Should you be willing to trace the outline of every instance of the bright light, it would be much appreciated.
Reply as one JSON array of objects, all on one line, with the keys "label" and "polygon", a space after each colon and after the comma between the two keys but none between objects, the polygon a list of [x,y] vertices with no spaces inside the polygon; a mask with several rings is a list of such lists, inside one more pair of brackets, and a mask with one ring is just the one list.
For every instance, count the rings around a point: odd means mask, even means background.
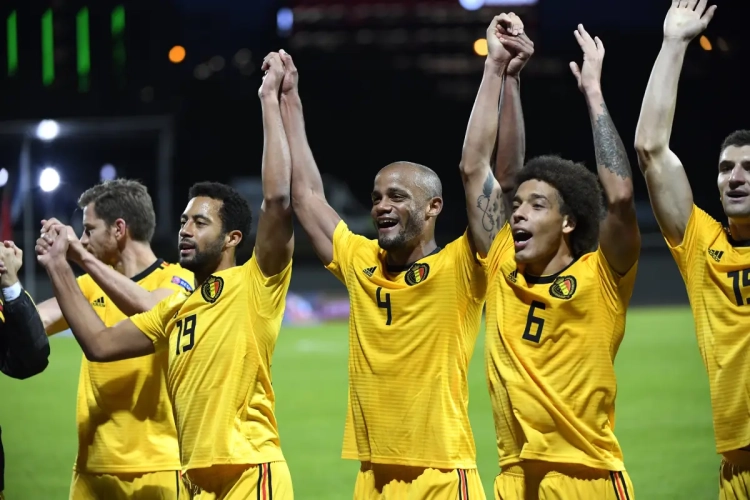
[{"label": "bright light", "polygon": [[105,164],[100,171],[100,181],[110,181],[115,179],[117,174],[114,166],[110,164]]},{"label": "bright light", "polygon": [[2,187],[6,185],[8,181],[9,175],[8,171],[4,168],[0,168],[0,187]]},{"label": "bright light", "polygon": [[460,5],[465,9],[471,11],[480,9],[484,4],[484,0],[459,0]]},{"label": "bright light", "polygon": [[43,192],[50,192],[56,190],[60,183],[60,177],[58,173],[55,169],[51,167],[47,167],[42,170],[39,180],[39,185]]},{"label": "bright light", "polygon": [[281,8],[277,13],[277,26],[278,30],[283,31],[288,31],[292,30],[294,18],[292,9],[287,8]]},{"label": "bright light", "polygon": [[58,136],[59,132],[59,126],[57,122],[53,120],[44,120],[39,123],[36,130],[36,134],[39,139],[46,141],[52,141]]},{"label": "bright light", "polygon": [[185,48],[179,45],[176,45],[170,49],[168,56],[170,61],[171,62],[176,64],[180,63],[184,60],[186,56],[186,52]]},{"label": "bright light", "polygon": [[709,39],[705,36],[701,36],[699,42],[702,49],[706,51],[711,51],[712,49],[712,45]]},{"label": "bright light", "polygon": [[488,45],[486,39],[482,38],[475,41],[473,45],[474,50],[477,55],[482,56],[487,56],[488,52]]},{"label": "bright light", "polygon": [[534,5],[538,3],[538,0],[459,0],[460,5],[467,10],[474,11],[486,6],[503,7],[529,5]]}]

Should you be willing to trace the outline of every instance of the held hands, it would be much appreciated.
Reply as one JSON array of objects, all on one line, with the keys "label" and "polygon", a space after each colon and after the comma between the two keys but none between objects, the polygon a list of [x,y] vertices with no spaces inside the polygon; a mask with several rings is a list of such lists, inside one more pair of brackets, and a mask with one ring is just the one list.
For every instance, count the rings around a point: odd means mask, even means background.
[{"label": "held hands", "polygon": [[37,241],[37,246],[42,248],[46,252],[53,243],[55,238],[50,232],[54,230],[54,234],[65,234],[68,241],[67,259],[80,265],[87,252],[80,240],[77,236],[74,229],[70,226],[63,225],[60,221],[55,218],[47,220],[42,220],[42,227],[40,237]]},{"label": "held hands", "polygon": [[19,248],[11,241],[4,241],[0,246],[0,287],[5,288],[9,287],[18,282],[18,273],[22,265],[23,259],[23,251]]},{"label": "held hands", "polygon": [[501,42],[505,49],[511,54],[512,58],[507,66],[506,75],[512,77],[517,77],[528,61],[534,53],[534,42],[530,40],[526,33],[522,33],[513,37],[504,33],[500,37]]},{"label": "held hands", "polygon": [[592,38],[589,33],[585,30],[582,24],[579,24],[577,30],[574,31],[575,38],[583,51],[583,62],[581,68],[574,62],[570,62],[569,66],[577,81],[578,87],[584,94],[596,93],[601,91],[601,74],[605,50],[602,41],[597,37]]},{"label": "held hands", "polygon": [[490,25],[487,30],[486,37],[488,48],[488,60],[500,67],[507,69],[515,55],[504,45],[503,41],[523,34],[523,24],[518,16],[513,13],[507,14],[504,13],[494,17]]},{"label": "held hands", "polygon": [[713,17],[717,7],[713,5],[707,8],[707,0],[673,0],[671,7],[666,17],[663,28],[664,32],[664,41],[671,40],[685,42],[689,42],[696,36],[704,31]]},{"label": "held hands", "polygon": [[258,94],[260,98],[275,96],[278,97],[281,91],[282,82],[284,78],[284,65],[278,52],[270,52],[265,58],[261,68],[265,73]]},{"label": "held hands", "polygon": [[52,263],[56,261],[66,261],[70,245],[70,236],[65,226],[59,225],[55,225],[40,236],[36,243],[35,249],[37,256],[37,261],[46,268]]}]

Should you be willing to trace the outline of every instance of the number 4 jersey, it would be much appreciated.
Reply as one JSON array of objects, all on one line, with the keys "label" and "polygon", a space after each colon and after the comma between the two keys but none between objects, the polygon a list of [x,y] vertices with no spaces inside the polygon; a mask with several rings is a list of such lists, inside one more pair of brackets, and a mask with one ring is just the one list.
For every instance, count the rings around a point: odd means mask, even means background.
[{"label": "number 4 jersey", "polygon": [[338,224],[333,236],[334,256],[328,269],[347,286],[350,301],[349,340],[349,401],[342,458],[386,464],[452,469],[475,469],[475,447],[468,415],[468,390],[467,373],[480,325],[485,288],[484,273],[474,257],[467,234],[404,269],[387,268],[385,251],[379,248],[378,242],[352,233],[343,221]]},{"label": "number 4 jersey", "polygon": [[750,444],[750,360],[747,355],[750,350],[750,245],[746,242],[733,242],[722,225],[700,209],[694,206],[685,231],[682,243],[670,249],[678,265],[686,286],[693,314],[699,349],[708,372],[717,452],[722,453],[746,447]]},{"label": "number 4 jersey", "polygon": [[624,470],[622,453],[613,431],[616,388],[614,360],[624,334],[626,311],[632,292],[636,271],[636,264],[622,277],[612,270],[600,249],[582,256],[557,274],[543,277],[525,276],[517,266],[510,225],[506,223],[495,239],[486,259],[481,260],[487,273],[486,340],[486,365],[501,467],[528,460],[578,464],[593,468],[614,471]]}]

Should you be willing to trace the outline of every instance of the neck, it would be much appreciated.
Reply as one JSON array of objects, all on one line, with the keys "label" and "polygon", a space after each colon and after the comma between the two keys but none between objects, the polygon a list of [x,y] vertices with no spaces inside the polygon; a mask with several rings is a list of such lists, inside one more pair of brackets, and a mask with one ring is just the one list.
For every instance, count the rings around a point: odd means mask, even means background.
[{"label": "neck", "polygon": [[729,226],[731,237],[736,241],[745,241],[750,240],[750,224],[744,222],[734,221],[730,219],[729,222]]},{"label": "neck", "polygon": [[121,251],[119,259],[114,267],[117,271],[130,278],[135,276],[142,272],[154,263],[157,259],[148,243],[135,242],[131,241],[126,244],[125,248]]},{"label": "neck", "polygon": [[556,253],[550,257],[539,262],[527,263],[524,268],[524,273],[534,276],[540,277],[553,275],[558,273],[570,265],[574,259],[567,245],[562,245]]},{"label": "neck", "polygon": [[226,253],[223,253],[218,265],[211,269],[194,271],[195,285],[195,290],[212,275],[219,272],[236,266],[236,260],[234,256]]},{"label": "neck", "polygon": [[420,241],[414,246],[387,251],[386,258],[387,264],[393,266],[405,266],[417,261],[434,252],[437,247],[436,241],[432,238],[426,241]]}]

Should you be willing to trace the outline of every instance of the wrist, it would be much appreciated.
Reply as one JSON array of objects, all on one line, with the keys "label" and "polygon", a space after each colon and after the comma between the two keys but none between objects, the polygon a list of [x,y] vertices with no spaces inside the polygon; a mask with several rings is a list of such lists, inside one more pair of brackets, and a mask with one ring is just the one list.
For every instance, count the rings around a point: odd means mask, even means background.
[{"label": "wrist", "polygon": [[2,285],[2,291],[3,297],[6,302],[12,301],[16,299],[20,296],[22,292],[22,288],[20,282],[16,279],[15,283],[9,286]]},{"label": "wrist", "polygon": [[279,98],[277,92],[273,91],[275,92],[265,93],[265,92],[260,94],[259,97],[262,105],[269,104],[279,104]]},{"label": "wrist", "polygon": [[602,91],[600,86],[595,86],[588,88],[584,88],[584,93],[586,100],[590,102],[603,101],[603,96]]},{"label": "wrist", "polygon": [[689,44],[691,40],[686,40],[682,38],[664,37],[662,45],[662,48],[671,50],[686,51]]},{"label": "wrist", "polygon": [[520,84],[520,74],[516,73],[516,74],[507,73],[507,71],[505,77],[506,84],[511,84],[516,85]]},{"label": "wrist", "polygon": [[485,64],[485,69],[484,71],[486,75],[498,76],[502,77],[506,71],[507,65],[506,63],[496,61],[490,57],[487,57]]}]

